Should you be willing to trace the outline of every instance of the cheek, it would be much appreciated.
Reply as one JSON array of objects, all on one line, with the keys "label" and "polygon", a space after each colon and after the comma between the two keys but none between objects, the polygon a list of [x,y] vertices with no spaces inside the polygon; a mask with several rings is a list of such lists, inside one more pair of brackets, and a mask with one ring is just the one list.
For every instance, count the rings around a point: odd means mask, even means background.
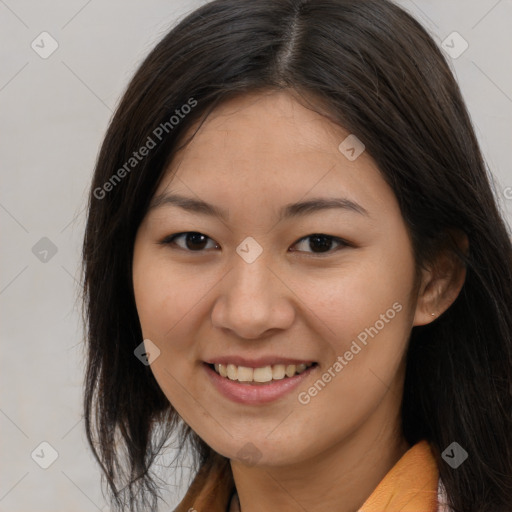
[{"label": "cheek", "polygon": [[404,325],[402,319],[407,318],[409,296],[412,285],[413,270],[409,261],[403,260],[397,265],[392,257],[380,254],[371,258],[361,258],[361,261],[346,265],[346,271],[342,266],[341,270],[315,275],[308,279],[297,279],[293,288],[305,306],[303,313],[318,320],[318,328],[330,339],[342,345],[342,341],[356,336],[366,328],[373,326],[384,314],[386,319],[391,318],[393,322],[386,322],[386,326],[393,324]]},{"label": "cheek", "polygon": [[[395,378],[405,352],[411,328],[409,297],[410,289],[413,284],[413,261],[404,256],[405,249],[397,262],[398,253],[381,251],[370,258],[362,258],[358,264],[346,265],[348,270],[320,279],[316,277],[303,285],[300,292],[316,333],[320,335],[319,345],[325,355],[323,372],[331,372],[324,377],[331,380],[321,398],[315,401],[317,406],[328,407],[329,400],[334,399],[340,403],[340,411],[366,409],[369,404],[380,400],[382,394]],[[338,356],[344,358],[340,363]],[[323,389],[320,382],[318,389]],[[313,388],[312,394],[318,392]],[[337,376],[331,379],[332,373]]]},{"label": "cheek", "polygon": [[[393,266],[388,259],[377,258],[357,268],[355,264],[350,272],[333,280],[325,280],[322,286],[310,288],[307,305],[311,310],[321,326],[324,339],[320,342],[326,356],[321,371],[309,388],[302,388],[298,391],[304,419],[312,429],[325,428],[325,440],[331,440],[341,432],[345,434],[358,427],[371,411],[375,410],[387,394],[388,390],[398,384],[401,377],[400,368],[406,349],[411,326],[408,310],[408,299],[411,269],[405,260],[401,265]],[[318,427],[315,417],[322,417],[325,425]]]},{"label": "cheek", "polygon": [[207,279],[194,278],[178,269],[171,268],[164,257],[156,256],[141,252],[140,257],[134,258],[133,275],[135,300],[141,326],[145,337],[154,338],[164,343],[166,337],[173,333],[179,325],[195,308],[211,287]]},{"label": "cheek", "polygon": [[184,390],[190,372],[190,368],[186,361],[195,359],[192,349],[194,345],[193,340],[194,327],[191,322],[201,300],[211,287],[196,277],[195,279],[170,265],[168,259],[163,256],[142,248],[134,254],[133,273],[133,283],[136,306],[144,339],[150,339],[160,349],[160,354],[151,365],[151,370],[160,387],[174,406],[182,413],[188,410],[187,404],[191,395]]}]

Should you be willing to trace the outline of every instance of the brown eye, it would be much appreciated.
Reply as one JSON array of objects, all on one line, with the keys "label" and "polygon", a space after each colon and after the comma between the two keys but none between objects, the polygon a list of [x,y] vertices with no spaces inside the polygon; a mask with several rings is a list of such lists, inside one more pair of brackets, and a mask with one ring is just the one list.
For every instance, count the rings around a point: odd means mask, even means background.
[{"label": "brown eye", "polygon": [[[211,240],[213,242],[209,237],[201,233],[197,232],[186,232],[167,236],[161,243],[165,245],[176,245],[180,248],[187,251],[194,252],[199,252],[205,249],[207,244],[207,241]],[[182,244],[176,242],[176,240],[180,240],[184,240]]]},{"label": "brown eye", "polygon": [[[303,243],[306,248],[309,247],[312,251],[302,251],[305,252],[311,252],[314,254],[332,253],[341,248],[350,245],[340,238],[322,234],[313,234],[308,236],[304,237],[297,242],[297,244]],[[331,250],[333,243],[338,244],[338,248],[334,250]],[[307,242],[309,239],[309,243]]]}]

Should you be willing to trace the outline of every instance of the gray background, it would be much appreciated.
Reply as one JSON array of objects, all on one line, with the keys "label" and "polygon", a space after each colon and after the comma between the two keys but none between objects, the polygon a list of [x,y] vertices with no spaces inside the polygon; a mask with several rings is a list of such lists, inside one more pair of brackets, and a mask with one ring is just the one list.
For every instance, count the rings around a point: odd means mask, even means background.
[{"label": "gray background", "polygon": [[[33,2],[25,0],[0,0],[0,98],[1,106],[0,149],[1,159],[0,220],[2,236],[0,278],[1,335],[0,404],[1,450],[0,511],[108,511],[101,493],[99,470],[85,442],[81,407],[83,372],[82,328],[77,300],[81,242],[85,220],[86,195],[99,146],[115,105],[139,62],[176,21],[204,2],[186,0],[134,2],[88,0]],[[511,165],[512,119],[512,0],[405,0],[398,2],[418,18],[441,46],[444,39],[457,50],[463,47],[450,35],[456,30],[470,45],[458,58],[449,57],[467,103],[486,159],[496,179],[496,194],[509,224],[512,217],[512,169]],[[180,488],[167,472],[170,500],[160,510],[170,510],[186,490],[187,479]],[[56,51],[45,59],[39,54],[52,48],[48,36],[38,36],[46,30],[59,45]],[[41,443],[48,442],[59,455],[46,470],[38,464],[51,462],[51,449]]]}]

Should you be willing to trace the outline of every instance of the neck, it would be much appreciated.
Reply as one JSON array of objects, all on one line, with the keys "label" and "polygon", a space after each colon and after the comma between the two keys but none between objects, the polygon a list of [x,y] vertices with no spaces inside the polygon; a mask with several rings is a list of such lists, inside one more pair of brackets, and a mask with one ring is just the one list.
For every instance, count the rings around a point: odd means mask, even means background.
[{"label": "neck", "polygon": [[[398,430],[399,416],[393,422],[389,422],[389,409],[381,406],[363,426],[357,428],[355,432],[327,450],[297,464],[280,466],[258,466],[248,467],[235,460],[231,460],[231,466],[239,500],[241,512],[254,512],[264,510],[306,510],[310,512],[325,512],[335,510],[339,512],[356,512],[363,504],[386,474],[410,447]],[[383,412],[387,412],[387,419]]]}]

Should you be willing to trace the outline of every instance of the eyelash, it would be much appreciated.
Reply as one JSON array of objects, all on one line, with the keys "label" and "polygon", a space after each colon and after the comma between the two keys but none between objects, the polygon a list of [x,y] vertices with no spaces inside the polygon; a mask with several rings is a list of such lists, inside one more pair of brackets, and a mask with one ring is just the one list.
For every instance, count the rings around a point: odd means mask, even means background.
[{"label": "eyelash", "polygon": [[[345,247],[351,247],[352,245],[341,238],[321,233],[316,233],[303,237],[293,244],[295,245],[299,243],[315,236],[326,238],[328,240],[339,244],[339,246],[333,250],[329,250],[323,253],[316,253],[308,251],[303,251],[315,257],[325,257],[331,255],[336,252]],[[205,236],[209,240],[213,240],[202,233],[193,231],[177,233],[165,237],[160,243],[162,245],[176,245],[175,240],[185,235],[194,234]],[[205,249],[194,251],[178,246],[177,248],[190,253],[201,253],[205,251]],[[295,252],[301,252],[300,250]]]}]

